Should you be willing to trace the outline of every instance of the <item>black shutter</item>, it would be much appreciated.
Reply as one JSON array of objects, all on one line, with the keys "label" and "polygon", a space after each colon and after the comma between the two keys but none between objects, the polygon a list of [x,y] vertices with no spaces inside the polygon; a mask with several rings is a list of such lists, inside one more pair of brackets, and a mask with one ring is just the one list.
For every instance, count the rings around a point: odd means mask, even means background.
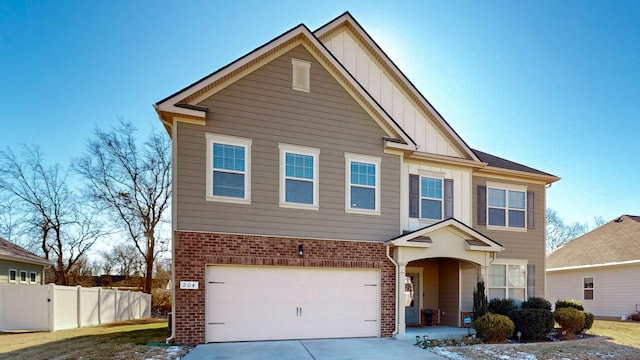
[{"label": "black shutter", "polygon": [[486,186],[478,185],[477,188],[477,219],[478,225],[486,225],[486,197],[487,195]]},{"label": "black shutter", "polygon": [[409,218],[419,218],[419,175],[410,174],[409,177]]},{"label": "black shutter", "polygon": [[527,297],[530,298],[535,297],[535,264],[528,264],[527,267]]},{"label": "black shutter", "polygon": [[530,229],[534,229],[535,227],[535,219],[534,192],[532,191],[527,191],[527,228]]},{"label": "black shutter", "polygon": [[453,183],[453,179],[444,179],[444,219],[453,218],[454,214],[454,204]]}]

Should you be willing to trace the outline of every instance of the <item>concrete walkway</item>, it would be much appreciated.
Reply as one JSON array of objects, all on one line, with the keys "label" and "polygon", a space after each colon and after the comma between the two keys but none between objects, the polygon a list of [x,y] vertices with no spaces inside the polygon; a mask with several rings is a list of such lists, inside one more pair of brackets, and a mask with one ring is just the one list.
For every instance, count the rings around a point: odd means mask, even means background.
[{"label": "concrete walkway", "polygon": [[392,338],[354,338],[348,339],[289,340],[285,341],[238,342],[232,343],[217,343],[198,345],[182,358],[186,360],[216,360],[229,359],[240,360],[269,359],[292,360],[335,360],[356,360],[421,359],[442,360],[443,358],[429,351],[414,346],[414,342],[397,340]]}]

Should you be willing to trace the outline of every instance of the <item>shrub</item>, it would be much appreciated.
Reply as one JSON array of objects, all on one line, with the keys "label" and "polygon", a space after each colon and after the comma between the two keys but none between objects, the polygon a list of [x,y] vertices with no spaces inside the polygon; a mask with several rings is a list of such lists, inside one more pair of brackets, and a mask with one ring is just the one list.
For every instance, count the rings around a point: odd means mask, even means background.
[{"label": "shrub", "polygon": [[517,305],[513,299],[501,299],[495,298],[489,301],[488,307],[488,311],[493,313],[502,315],[509,316],[512,311],[517,309]]},{"label": "shrub", "polygon": [[636,313],[629,315],[628,318],[629,319],[633,321],[640,321],[640,312],[636,312]]},{"label": "shrub", "polygon": [[590,329],[592,327],[594,320],[594,315],[591,313],[586,311],[584,312],[585,316],[585,322],[582,329],[579,331],[583,333]]},{"label": "shrub", "polygon": [[585,316],[584,312],[583,312],[571,307],[562,308],[556,309],[554,316],[556,322],[561,326],[562,330],[567,332],[567,334],[575,334],[581,331],[585,324]]},{"label": "shrub", "polygon": [[164,289],[152,289],[152,316],[160,318],[166,317],[171,310],[172,303],[171,302],[171,291]]},{"label": "shrub", "polygon": [[538,297],[533,297],[525,301],[521,304],[522,309],[536,309],[547,310],[551,311],[551,303],[546,299]]},{"label": "shrub", "polygon": [[473,294],[473,318],[474,320],[480,317],[486,313],[488,304],[487,298],[485,294],[485,285],[483,281],[479,281],[475,290]]},{"label": "shrub", "polygon": [[513,335],[514,329],[515,327],[513,321],[506,316],[498,314],[494,314],[489,312],[475,320],[471,326],[476,330],[476,335],[490,342],[502,342]]},{"label": "shrub", "polygon": [[582,305],[580,301],[572,299],[562,299],[555,302],[555,309],[564,308],[573,308],[580,311],[584,311],[584,307]]},{"label": "shrub", "polygon": [[546,338],[549,333],[554,329],[554,315],[550,310],[529,308],[527,309],[517,309],[512,312],[510,318],[514,323],[516,332],[520,331],[523,339],[532,340],[541,340]]}]

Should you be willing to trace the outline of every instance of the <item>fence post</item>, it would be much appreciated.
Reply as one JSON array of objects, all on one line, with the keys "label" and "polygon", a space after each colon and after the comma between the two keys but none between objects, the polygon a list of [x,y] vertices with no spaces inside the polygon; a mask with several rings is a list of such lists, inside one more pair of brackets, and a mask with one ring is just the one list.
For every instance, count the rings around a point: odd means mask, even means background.
[{"label": "fence post", "polygon": [[115,319],[114,317],[115,322],[118,322],[119,320],[118,303],[119,305],[119,292],[117,288],[116,287],[114,295],[115,301]]},{"label": "fence post", "polygon": [[49,331],[55,331],[55,284],[52,283],[48,285],[48,296],[47,300],[48,304],[48,325]]},{"label": "fence post", "polygon": [[102,324],[102,299],[102,288],[98,288],[98,302],[97,306],[98,312],[98,324]]},{"label": "fence post", "polygon": [[77,290],[77,305],[76,303],[77,309],[77,327],[80,328],[82,327],[82,320],[81,301],[81,297],[82,287],[79,285],[76,286]]}]

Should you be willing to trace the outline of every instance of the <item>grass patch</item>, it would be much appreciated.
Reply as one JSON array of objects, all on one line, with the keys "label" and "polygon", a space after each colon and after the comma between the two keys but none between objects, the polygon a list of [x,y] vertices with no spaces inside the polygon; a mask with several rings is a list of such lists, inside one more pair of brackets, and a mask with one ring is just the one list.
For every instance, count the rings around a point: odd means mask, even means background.
[{"label": "grass patch", "polygon": [[158,343],[164,342],[169,335],[166,320],[146,319],[84,328],[49,332],[27,333],[4,333],[0,337],[0,359],[54,359],[58,360],[71,359],[94,359],[98,360],[117,359],[172,359],[184,355],[189,348],[147,346],[146,344],[151,342]]},{"label": "grass patch", "polygon": [[607,337],[611,342],[640,349],[640,337],[637,335],[640,334],[640,322],[630,322],[595,320],[593,326],[587,333]]}]

